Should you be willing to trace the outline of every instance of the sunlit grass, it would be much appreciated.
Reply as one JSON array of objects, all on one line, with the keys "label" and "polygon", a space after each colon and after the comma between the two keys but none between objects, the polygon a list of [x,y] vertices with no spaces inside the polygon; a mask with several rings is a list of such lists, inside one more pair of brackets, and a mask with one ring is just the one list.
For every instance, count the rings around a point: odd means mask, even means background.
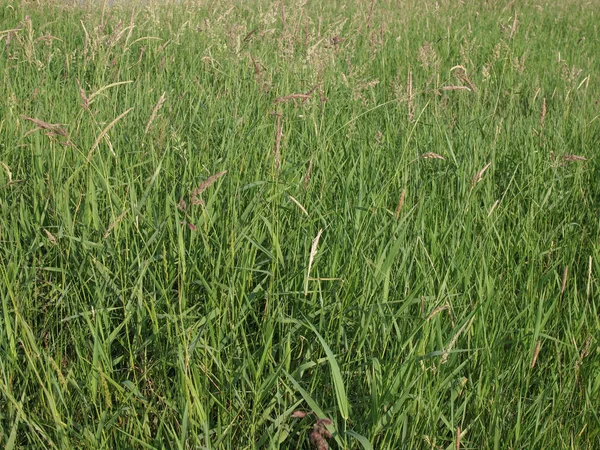
[{"label": "sunlit grass", "polygon": [[0,445],[4,448],[324,448],[451,448],[600,448],[599,246],[600,44],[597,29],[600,7],[593,2],[516,2],[490,5],[477,2],[217,2],[77,4],[1,0],[0,17]]}]

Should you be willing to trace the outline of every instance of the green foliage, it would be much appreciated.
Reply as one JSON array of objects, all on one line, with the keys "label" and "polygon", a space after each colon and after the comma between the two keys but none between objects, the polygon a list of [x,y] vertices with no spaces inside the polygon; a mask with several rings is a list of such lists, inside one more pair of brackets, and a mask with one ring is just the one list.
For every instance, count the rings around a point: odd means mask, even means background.
[{"label": "green foliage", "polygon": [[600,449],[600,291],[599,212],[600,74],[599,5],[594,2],[391,2],[235,2],[231,0],[112,4],[0,1],[0,446],[6,448],[265,448],[302,449],[327,440],[332,448]]}]

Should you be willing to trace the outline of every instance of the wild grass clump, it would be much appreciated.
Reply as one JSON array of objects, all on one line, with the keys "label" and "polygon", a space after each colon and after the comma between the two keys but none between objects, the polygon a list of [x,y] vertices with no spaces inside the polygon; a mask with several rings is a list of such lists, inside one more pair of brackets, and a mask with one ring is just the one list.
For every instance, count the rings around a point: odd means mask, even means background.
[{"label": "wild grass clump", "polygon": [[600,44],[596,30],[600,8],[595,2],[398,2],[362,0],[347,3],[294,1],[74,2],[0,0],[0,448],[364,448],[575,448],[600,449],[599,228]]}]

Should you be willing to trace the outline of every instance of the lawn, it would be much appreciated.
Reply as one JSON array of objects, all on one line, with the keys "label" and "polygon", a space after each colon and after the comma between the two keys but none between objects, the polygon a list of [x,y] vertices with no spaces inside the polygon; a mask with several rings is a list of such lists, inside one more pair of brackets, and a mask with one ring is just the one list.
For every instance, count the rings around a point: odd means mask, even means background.
[{"label": "lawn", "polygon": [[122,2],[0,0],[0,448],[165,449],[599,449],[600,443],[600,3],[570,0],[446,1],[337,0]]}]

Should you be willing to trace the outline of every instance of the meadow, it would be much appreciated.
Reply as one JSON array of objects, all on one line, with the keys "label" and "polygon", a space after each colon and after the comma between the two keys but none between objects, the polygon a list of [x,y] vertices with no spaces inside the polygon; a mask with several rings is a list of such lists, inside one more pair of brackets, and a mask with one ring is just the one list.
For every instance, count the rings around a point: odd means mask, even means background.
[{"label": "meadow", "polygon": [[131,2],[0,1],[0,448],[178,449],[599,449],[600,437],[600,3],[569,0],[453,1],[332,0]]}]

